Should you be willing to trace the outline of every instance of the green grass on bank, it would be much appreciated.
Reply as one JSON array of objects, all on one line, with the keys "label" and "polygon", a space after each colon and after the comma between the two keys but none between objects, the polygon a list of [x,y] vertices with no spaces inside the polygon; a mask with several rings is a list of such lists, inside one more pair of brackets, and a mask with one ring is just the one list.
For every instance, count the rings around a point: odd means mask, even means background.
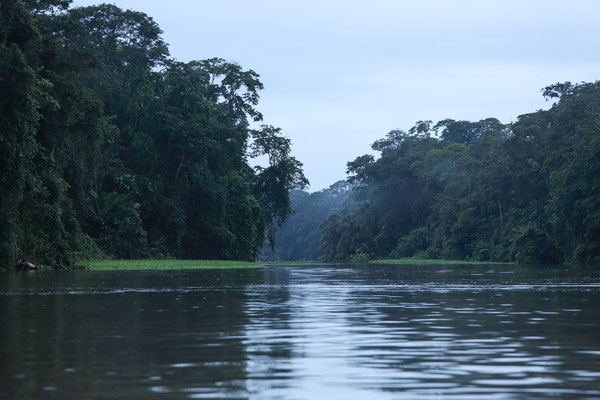
[{"label": "green grass on bank", "polygon": [[196,269],[217,269],[260,268],[265,265],[261,263],[238,261],[210,260],[158,260],[154,259],[144,260],[112,260],[87,260],[76,263],[76,267],[99,271],[116,270],[173,270]]},{"label": "green grass on bank", "polygon": [[[83,268],[89,270],[99,271],[122,270],[166,270],[237,269],[260,268],[266,265],[281,266],[296,266],[321,264],[316,262],[300,261],[284,261],[256,262],[213,260],[161,260],[157,259],[139,260],[125,260],[103,259],[101,260],[90,260],[80,261],[75,264],[75,268]],[[510,264],[512,263],[453,260],[419,259],[408,258],[401,259],[374,260],[369,262],[371,264],[388,264],[409,265],[442,264]]]},{"label": "green grass on bank", "polygon": [[437,264],[502,264],[507,265],[513,263],[503,262],[476,261],[454,260],[423,259],[405,258],[400,259],[395,259],[375,260],[368,262],[374,264],[395,264],[408,265]]}]

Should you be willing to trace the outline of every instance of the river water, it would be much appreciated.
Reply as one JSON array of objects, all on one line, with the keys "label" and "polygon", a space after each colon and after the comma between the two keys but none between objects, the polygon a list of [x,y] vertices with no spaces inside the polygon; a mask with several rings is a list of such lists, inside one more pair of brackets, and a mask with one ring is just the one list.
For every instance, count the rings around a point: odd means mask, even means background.
[{"label": "river water", "polygon": [[485,399],[600,398],[600,269],[589,267],[522,267],[507,265],[343,265],[317,265],[313,266],[273,266],[250,270],[111,272],[80,271],[24,273],[0,272],[0,398],[19,399],[394,399],[444,398],[451,399]]}]

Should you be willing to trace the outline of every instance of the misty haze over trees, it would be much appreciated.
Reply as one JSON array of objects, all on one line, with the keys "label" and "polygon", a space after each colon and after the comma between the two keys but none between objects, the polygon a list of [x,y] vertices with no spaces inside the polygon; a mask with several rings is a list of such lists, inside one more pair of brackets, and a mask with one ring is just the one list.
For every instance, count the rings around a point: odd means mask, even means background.
[{"label": "misty haze over trees", "polygon": [[[348,163],[349,182],[354,188],[351,198],[361,206],[334,213],[325,220],[322,227],[322,250],[326,262],[408,257],[489,261],[515,261],[519,263],[600,263],[600,82],[574,85],[567,82],[548,86],[542,94],[553,103],[551,109],[518,116],[516,123],[505,125],[493,118],[473,122],[448,119],[434,124],[430,121],[420,121],[408,131],[393,130],[384,138],[375,142],[372,147],[381,156],[363,155]],[[289,234],[280,240],[279,246],[288,249]],[[295,200],[300,211],[308,208],[299,200]],[[312,208],[306,214],[316,215]]]},{"label": "misty haze over trees", "polygon": [[348,210],[358,206],[352,195],[352,185],[346,181],[338,181],[326,189],[311,193],[300,190],[293,190],[290,197],[292,205],[293,213],[277,232],[275,253],[270,252],[266,247],[261,254],[261,258],[268,260],[274,259],[291,260],[308,260],[313,261],[321,258],[326,254],[321,244],[323,222],[331,215],[339,212],[343,209]]}]

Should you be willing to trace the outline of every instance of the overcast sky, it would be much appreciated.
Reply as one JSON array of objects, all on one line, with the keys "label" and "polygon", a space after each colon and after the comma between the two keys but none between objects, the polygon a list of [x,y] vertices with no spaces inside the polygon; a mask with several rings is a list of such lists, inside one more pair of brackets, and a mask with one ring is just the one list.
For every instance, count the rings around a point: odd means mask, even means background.
[{"label": "overcast sky", "polygon": [[[418,120],[429,119],[435,121],[447,118],[477,120],[493,116],[504,122],[514,121],[518,115],[549,107],[540,94],[541,87],[560,81],[582,82],[600,80],[600,54],[598,50],[600,1],[507,0],[497,1],[437,0],[401,1],[385,0],[343,1],[313,0],[293,1],[120,0],[112,2],[122,8],[145,12],[160,25],[172,56],[181,61],[219,57],[236,62],[259,73],[265,86],[259,107],[266,123],[281,127],[293,143],[293,154],[304,163],[305,174],[311,182],[310,191],[320,190],[345,177],[346,162],[370,151],[370,144],[395,128],[407,130]],[[98,4],[98,1],[75,0],[73,6]]]}]

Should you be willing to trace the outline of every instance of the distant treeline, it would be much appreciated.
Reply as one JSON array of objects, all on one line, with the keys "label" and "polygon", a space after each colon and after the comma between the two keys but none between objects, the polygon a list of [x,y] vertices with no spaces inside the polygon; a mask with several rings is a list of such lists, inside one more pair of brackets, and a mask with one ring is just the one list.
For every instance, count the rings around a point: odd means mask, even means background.
[{"label": "distant treeline", "polygon": [[322,224],[331,215],[339,212],[343,209],[349,209],[357,205],[352,199],[352,186],[346,181],[338,181],[326,189],[311,193],[300,190],[293,190],[290,195],[293,213],[276,233],[276,248],[274,253],[265,248],[261,254],[261,258],[265,260],[307,260],[314,261],[322,258],[325,254],[324,250],[321,245],[322,231]]},{"label": "distant treeline", "polygon": [[281,257],[302,258],[298,252],[289,252],[295,247],[292,238],[299,242],[304,235],[307,225],[322,235],[320,253],[325,261],[341,261],[408,257],[492,261],[514,261],[520,263],[600,263],[600,82],[574,85],[568,83],[556,84],[543,89],[543,95],[554,103],[550,109],[519,116],[515,123],[505,125],[492,118],[476,122],[444,120],[434,124],[430,121],[420,121],[407,132],[395,130],[371,146],[382,156],[364,155],[348,163],[348,183],[353,185],[352,199],[360,206],[342,208],[324,220],[319,221],[323,193],[316,197],[312,206],[296,195],[294,205],[300,211],[282,228],[283,235],[278,246]]},{"label": "distant treeline", "polygon": [[[266,125],[252,130],[249,123],[263,120],[256,108],[262,86],[255,72],[218,58],[184,63],[171,59],[157,24],[148,15],[106,4],[69,10],[70,0],[3,0],[0,4],[0,266],[12,266],[20,259],[53,266],[66,265],[78,258],[102,254],[117,258],[166,257],[255,260],[266,238],[274,238],[275,228],[291,214],[289,191],[307,186],[300,162],[290,156],[290,142],[277,128]],[[269,166],[252,168],[247,159],[265,155]]]}]

